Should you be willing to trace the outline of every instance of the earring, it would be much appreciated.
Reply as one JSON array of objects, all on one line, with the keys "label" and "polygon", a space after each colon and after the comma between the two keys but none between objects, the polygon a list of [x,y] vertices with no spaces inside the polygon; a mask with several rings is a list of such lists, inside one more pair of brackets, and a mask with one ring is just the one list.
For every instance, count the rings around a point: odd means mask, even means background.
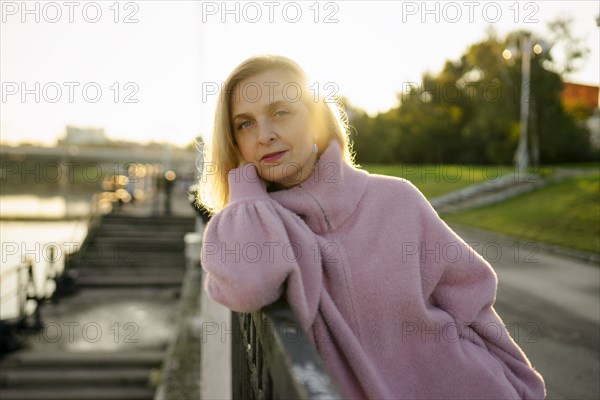
[{"label": "earring", "polygon": [[314,143],[312,151],[313,153],[317,153],[318,151],[318,145],[315,143]]}]

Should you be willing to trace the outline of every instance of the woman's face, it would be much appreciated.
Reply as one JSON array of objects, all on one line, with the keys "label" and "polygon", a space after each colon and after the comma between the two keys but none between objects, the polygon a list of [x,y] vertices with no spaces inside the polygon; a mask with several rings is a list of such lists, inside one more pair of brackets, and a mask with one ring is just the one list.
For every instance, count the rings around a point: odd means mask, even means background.
[{"label": "woman's face", "polygon": [[313,151],[317,133],[306,102],[310,100],[301,96],[311,96],[306,90],[302,91],[300,85],[291,73],[277,70],[272,70],[257,75],[242,81],[233,89],[231,105],[231,119],[235,138],[242,157],[241,164],[246,162],[255,164],[258,173],[264,180],[277,183],[288,188],[302,182],[309,176],[318,156]]}]

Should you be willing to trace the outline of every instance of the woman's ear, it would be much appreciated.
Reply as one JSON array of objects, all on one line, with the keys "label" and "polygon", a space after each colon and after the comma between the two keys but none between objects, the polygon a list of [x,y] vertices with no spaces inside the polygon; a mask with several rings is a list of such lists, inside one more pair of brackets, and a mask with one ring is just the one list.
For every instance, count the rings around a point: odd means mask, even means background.
[{"label": "woman's ear", "polygon": [[331,135],[330,128],[327,118],[324,114],[323,110],[319,110],[318,116],[316,120],[316,125],[315,130],[314,141],[318,146],[318,154],[320,154],[324,151],[328,144],[329,139]]}]

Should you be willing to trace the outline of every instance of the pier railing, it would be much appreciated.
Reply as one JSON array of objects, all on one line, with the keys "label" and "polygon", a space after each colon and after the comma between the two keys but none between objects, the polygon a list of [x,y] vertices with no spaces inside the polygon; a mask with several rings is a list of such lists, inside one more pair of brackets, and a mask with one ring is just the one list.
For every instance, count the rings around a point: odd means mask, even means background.
[{"label": "pier railing", "polygon": [[37,292],[34,279],[33,278],[33,260],[28,258],[2,273],[0,277],[0,282],[9,280],[12,276],[16,276],[16,283],[14,287],[0,296],[0,301],[4,304],[9,301],[16,299],[18,307],[18,317],[19,325],[23,323],[27,317],[26,310],[27,300],[33,300]]},{"label": "pier railing", "polygon": [[86,249],[93,237],[95,232],[98,228],[103,217],[107,212],[111,210],[111,206],[107,209],[105,205],[107,201],[104,197],[104,192],[95,192],[90,201],[91,207],[87,218],[80,220],[79,223],[85,225],[87,232],[83,241],[75,252],[66,254],[65,259],[65,271],[74,269],[80,264]]},{"label": "pier railing", "polygon": [[[45,301],[53,298],[47,289],[47,283],[53,280],[57,283],[56,262],[56,246],[49,246],[50,258],[46,264],[42,264],[43,270],[43,281],[38,285],[34,277],[35,264],[32,258],[26,258],[12,268],[3,272],[0,277],[0,282],[6,282],[14,278],[16,282],[13,288],[1,294],[0,303],[6,304],[13,300],[17,300],[17,318],[0,319],[0,357],[7,353],[17,350],[22,347],[22,343],[18,336],[20,332],[35,331],[43,329],[43,323],[41,317],[41,308]],[[28,306],[32,301],[35,305],[32,313],[28,312]],[[34,318],[33,324],[28,320],[32,314]]]},{"label": "pier railing", "polygon": [[300,324],[284,298],[256,313],[232,313],[233,342],[232,355],[232,397],[238,399],[343,399],[325,368],[314,346],[302,331]]},{"label": "pier railing", "polygon": [[57,247],[54,245],[48,245],[49,253],[49,258],[46,263],[40,263],[42,270],[42,281],[38,283],[34,277],[34,269],[36,265],[33,258],[29,257],[24,257],[18,264],[2,273],[0,277],[0,282],[8,280],[14,276],[16,280],[14,287],[0,296],[0,303],[5,304],[11,300],[16,299],[18,307],[17,323],[20,328],[27,328],[27,319],[29,315],[27,312],[27,304],[31,301],[35,301],[35,307],[33,311],[35,319],[35,328],[41,328],[40,307],[43,301],[52,299],[53,294],[47,288],[48,282],[56,281],[60,275],[58,274],[56,266],[57,262]]}]

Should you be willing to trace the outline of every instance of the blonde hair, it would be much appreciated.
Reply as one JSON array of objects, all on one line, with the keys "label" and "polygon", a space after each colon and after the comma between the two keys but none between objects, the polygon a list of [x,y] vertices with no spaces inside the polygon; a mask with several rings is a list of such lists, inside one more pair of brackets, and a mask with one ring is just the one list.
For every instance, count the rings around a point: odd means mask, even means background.
[{"label": "blonde hair", "polygon": [[[249,58],[232,71],[221,89],[219,95],[215,113],[212,141],[210,145],[204,146],[204,167],[201,172],[197,202],[211,213],[218,212],[226,206],[229,200],[228,174],[230,170],[237,168],[240,154],[233,133],[231,117],[231,99],[238,84],[247,79],[267,71],[276,70],[288,72],[297,78],[301,88],[308,90],[308,77],[304,70],[295,62],[283,56],[271,55],[263,55]],[[319,149],[324,150],[330,139],[336,138],[342,149],[342,160],[350,165],[355,165],[348,135],[348,120],[340,101],[336,97],[334,102],[327,102],[322,96],[312,101],[306,101],[313,118],[317,118],[318,125],[326,128],[326,134],[318,139]]]}]

